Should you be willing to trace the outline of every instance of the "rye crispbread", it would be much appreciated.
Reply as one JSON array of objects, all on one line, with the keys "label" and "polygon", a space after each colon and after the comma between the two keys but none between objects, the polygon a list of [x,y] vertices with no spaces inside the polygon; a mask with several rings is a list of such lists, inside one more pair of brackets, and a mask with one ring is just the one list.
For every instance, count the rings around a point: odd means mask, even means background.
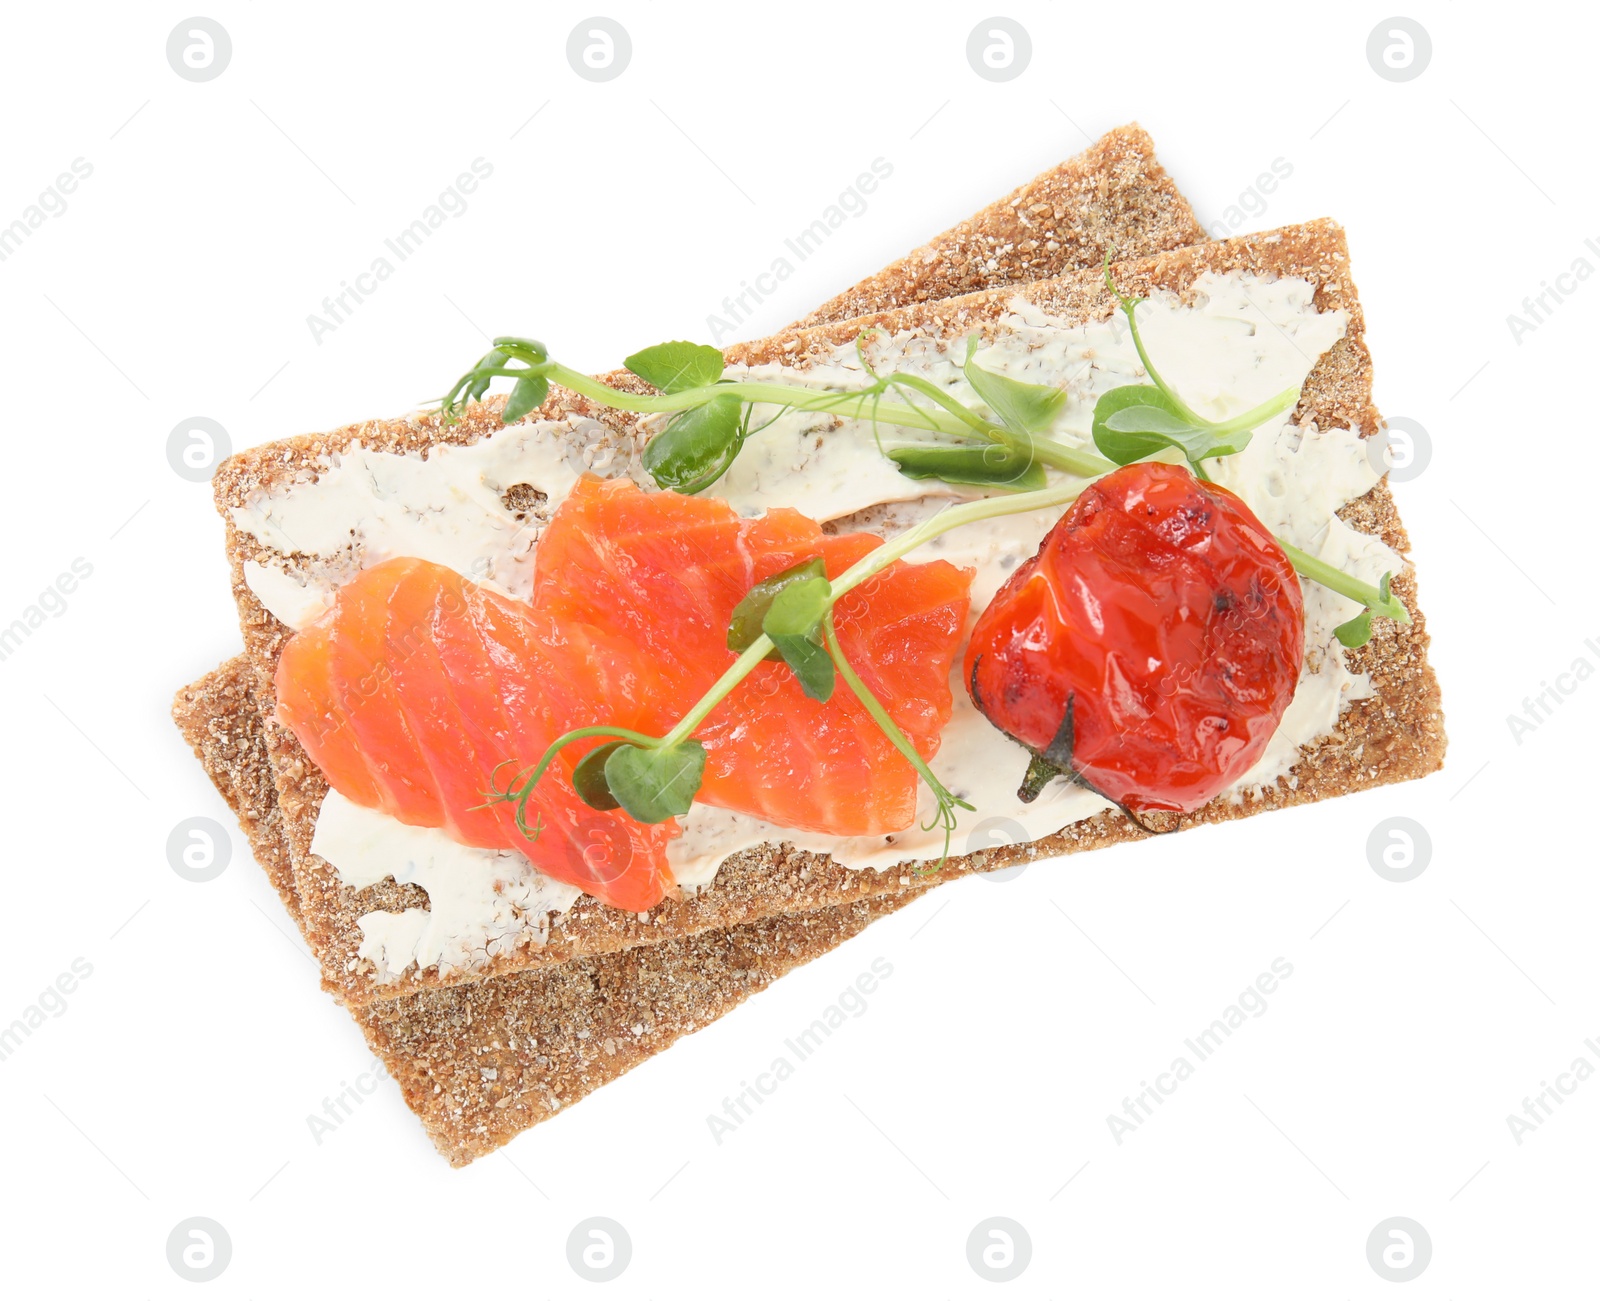
[{"label": "rye crispbread", "polygon": [[[757,922],[494,979],[372,1004],[353,1013],[366,1039],[441,1153],[456,1167],[484,1155],[721,1016],[786,973],[835,947],[917,897],[913,892]],[[177,694],[172,708],[175,721],[242,826],[257,858],[297,923],[303,927],[254,690],[255,673],[241,655]]]},{"label": "rye crispbread", "polygon": [[[723,867],[715,886],[692,899],[667,900],[645,915],[622,913],[585,897],[553,926],[549,943],[493,958],[482,969],[412,973],[382,987],[369,978],[356,952],[361,936],[356,919],[371,909],[422,905],[421,891],[387,884],[360,892],[347,888],[308,851],[323,782],[288,733],[269,724],[269,736],[302,905],[330,987],[354,1004],[683,935],[928,884],[1015,860],[1097,847],[1141,834],[1117,814],[1100,815],[1040,841],[950,860],[938,873],[849,871],[822,856],[771,846],[736,855]],[[1194,825],[1421,775],[1438,767],[1444,746],[1436,686],[1425,661],[1426,629],[1420,615],[1407,629],[1380,622],[1380,634],[1354,661],[1373,676],[1375,696],[1350,708],[1337,731],[1313,746],[1288,778],[1242,804],[1220,800],[1182,821]],[[1342,231],[1329,221],[1119,263],[1118,281],[1132,293],[1163,289],[1185,297],[1197,275],[1209,270],[1303,277],[1317,286],[1317,306],[1349,313],[1347,335],[1319,360],[1305,387],[1299,414],[1323,426],[1348,425],[1370,435],[1379,425],[1371,400],[1371,369]],[[1095,270],[779,336],[729,350],[730,360],[805,365],[809,359],[855,337],[864,322],[945,337],[989,329],[1016,296],[1070,322],[1103,318],[1114,309]],[[459,424],[447,427],[436,413],[354,426],[323,437],[292,439],[234,457],[219,470],[218,506],[226,512],[324,465],[326,455],[354,442],[393,451],[418,451],[441,442],[469,442],[497,428],[497,401],[470,408]],[[229,548],[248,648],[266,699],[277,652],[286,634],[242,581],[245,559],[272,560],[273,554],[229,523]],[[1406,542],[1382,485],[1343,513],[1347,521],[1404,550]],[[636,437],[627,417],[557,393],[539,415],[549,419],[572,413],[601,418],[618,438]],[[1408,573],[1396,585],[1415,611],[1415,590]]]},{"label": "rye crispbread", "polygon": [[[203,732],[192,732],[186,723],[185,731],[224,794],[238,780],[227,776],[230,767],[225,737],[254,731],[258,742],[251,763],[234,763],[245,774],[254,767],[254,782],[246,775],[241,788],[255,793],[259,815],[242,814],[257,841],[258,852],[293,912],[298,899],[282,884],[292,873],[281,836],[271,836],[277,818],[270,777],[266,771],[258,717],[249,708],[241,715],[243,726],[227,724],[228,714],[238,715],[250,685],[241,660],[226,666],[229,671],[212,677],[229,679],[225,690],[212,693],[203,707],[191,700],[188,715],[192,723],[208,711]],[[452,1076],[462,1096],[457,1107],[480,1114],[486,1124],[472,1128],[473,1137],[452,1149],[450,1136],[439,1129],[437,1120],[430,1122],[425,1110],[432,1085],[419,1096],[408,1094],[443,1151],[459,1165],[493,1144],[505,1141],[521,1128],[542,1117],[521,1112],[508,1115],[505,1107],[486,1109],[481,1095],[486,1086],[477,1083],[471,1070],[456,1070]],[[414,1023],[407,1034],[395,1035],[390,1053],[412,1051],[412,1061],[450,1061],[463,1055],[451,1048],[452,1034],[436,1025],[432,1033]],[[1382,502],[1371,502],[1368,509],[1345,513],[1370,531],[1384,532],[1392,542],[1404,542],[1395,520],[1385,517]],[[413,1000],[406,999],[386,1004],[396,1019]],[[451,992],[442,991],[423,998],[447,999]],[[192,692],[180,697],[181,710]],[[524,979],[513,975],[509,982]]]},{"label": "rye crispbread", "polygon": [[[1079,156],[1052,170],[925,247],[949,250],[953,268],[982,255],[964,274],[968,284],[989,274],[1002,279],[1024,271],[1008,241],[1017,224],[1013,201],[1026,193],[1031,204],[1048,201],[1064,215],[1054,228],[1062,236],[1027,254],[1026,273],[1057,270],[1101,257],[1103,239],[1127,248],[1150,249],[1203,237],[1192,213],[1156,160],[1149,137],[1135,126],[1113,131]],[[329,952],[344,932],[337,923],[319,927],[316,921],[342,911],[349,895],[306,850],[308,843],[294,847],[299,890],[306,895],[313,946],[329,960],[330,986],[347,998],[392,995],[399,989],[371,989],[349,975],[350,951]],[[575,918],[576,943],[568,942],[561,926],[540,960],[547,963],[583,953],[654,941],[716,923],[691,917],[679,924],[616,926],[614,917]],[[268,720],[269,744],[281,757],[280,792],[289,825],[304,825],[315,809],[304,804],[307,796],[321,797],[307,785],[298,745]],[[241,610],[260,669],[271,660],[285,630],[258,608]],[[874,293],[894,294],[895,285],[912,286],[926,279],[926,258],[919,252],[874,278]],[[420,891],[387,883],[363,893],[358,909],[426,904]],[[803,866],[777,886],[778,895],[808,909],[823,905],[808,891],[809,870]],[[832,885],[835,898],[852,897]],[[852,302],[870,301],[858,290]],[[261,676],[270,691],[269,671]]]},{"label": "rye crispbread", "polygon": [[[672,1042],[678,1035],[718,1017],[769,980],[843,942],[869,920],[910,902],[916,893],[909,892],[809,914],[803,933],[776,934],[771,922],[700,934],[693,944],[639,945],[639,962],[600,958],[570,963],[578,984],[539,983],[562,969],[483,980],[478,987],[441,990],[373,1005],[353,1015],[438,1148],[455,1165],[465,1164],[549,1116],[552,1093],[566,1104]],[[1143,253],[1200,239],[1192,213],[1155,161],[1150,139],[1135,126],[1119,129],[896,265],[925,297],[930,250],[953,271],[979,259],[961,285],[972,289],[1099,260],[1101,247],[1073,235],[1077,230],[1098,231],[1103,242]],[[251,667],[242,655],[176,695],[173,714],[208,775],[236,813],[263,867],[298,927],[304,926]],[[553,1011],[585,1021],[620,1019],[628,1029],[649,1022],[649,1035],[607,1052],[605,1038],[585,1071],[580,1039],[549,1039],[567,1052],[519,1054],[506,1063],[500,1031],[522,1026],[521,1043],[540,1041],[539,1028]],[[1026,259],[1022,275],[1004,236],[1015,224],[1018,195],[1033,203],[1052,199],[1064,238]],[[874,293],[840,297],[834,304],[891,306],[902,281],[894,266],[873,280]],[[652,995],[666,983],[692,984],[714,977],[722,991],[702,995],[686,1020],[684,998],[662,1000]],[[493,1080],[487,1079],[480,1059],[485,1049],[498,1055]],[[539,1093],[531,1105],[508,1094],[525,1092],[524,1083]]]}]

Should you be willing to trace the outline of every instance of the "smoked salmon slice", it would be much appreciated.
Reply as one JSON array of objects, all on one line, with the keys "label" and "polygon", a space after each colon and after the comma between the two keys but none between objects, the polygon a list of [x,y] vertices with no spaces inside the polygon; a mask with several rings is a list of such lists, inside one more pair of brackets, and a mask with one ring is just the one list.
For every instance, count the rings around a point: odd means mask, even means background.
[{"label": "smoked salmon slice", "polygon": [[[536,547],[532,603],[508,599],[434,563],[398,558],[366,570],[339,591],[332,607],[287,644],[277,669],[278,713],[337,791],[408,824],[441,828],[463,844],[520,851],[542,870],[620,908],[643,912],[674,884],[665,853],[677,823],[642,825],[621,811],[594,811],[573,790],[571,770],[598,739],[566,747],[532,793],[524,817],[541,830],[532,840],[516,825],[514,808],[485,798],[570,729],[608,724],[662,736],[707,690],[736,658],[725,642],[733,609],[757,582],[818,555],[833,578],[882,542],[871,534],[826,535],[815,522],[787,508],[743,520],[722,500],[643,491],[629,481],[584,477],[555,514]],[[809,699],[786,665],[761,663],[695,732],[708,753],[699,799],[786,827],[842,836],[885,834],[907,828],[915,816],[917,775],[842,682],[826,704]],[[843,653],[924,758],[933,757],[952,706],[948,675],[966,621],[971,573],[942,562],[915,564],[897,561],[839,602],[834,616]]]},{"label": "smoked salmon slice", "polygon": [[[806,559],[821,556],[833,579],[882,542],[872,534],[825,535],[817,523],[789,508],[774,509],[755,519],[742,519],[722,499],[643,491],[629,480],[585,477],[557,511],[535,549],[534,605],[566,624],[596,623],[623,633],[644,651],[649,673],[643,731],[660,736],[702,696],[735,659],[725,642],[733,609],[755,584]],[[785,827],[844,837],[905,830],[915,816],[918,777],[842,681],[828,703],[811,700],[785,664],[763,663],[721,703],[694,734],[707,748],[706,776],[697,799]],[[925,564],[897,562],[840,601],[834,618],[843,653],[922,756],[931,759],[951,710],[949,671],[966,620],[971,573],[939,561]]]},{"label": "smoked salmon slice", "polygon": [[618,907],[641,912],[657,903],[673,884],[664,849],[676,824],[642,825],[619,811],[601,812],[583,804],[572,787],[571,772],[586,747],[565,749],[545,775],[524,816],[540,833],[531,840],[517,826],[512,806],[488,803],[487,794],[513,770],[536,760],[556,737],[573,728],[606,722],[627,726],[638,657],[631,645],[586,627],[559,628],[535,609],[467,581],[450,568],[414,559],[394,559],[364,571],[339,591],[333,608],[287,643],[276,671],[278,718],[294,733],[333,787],[355,802],[379,809],[405,824],[440,828],[463,844],[521,852],[544,872]]}]

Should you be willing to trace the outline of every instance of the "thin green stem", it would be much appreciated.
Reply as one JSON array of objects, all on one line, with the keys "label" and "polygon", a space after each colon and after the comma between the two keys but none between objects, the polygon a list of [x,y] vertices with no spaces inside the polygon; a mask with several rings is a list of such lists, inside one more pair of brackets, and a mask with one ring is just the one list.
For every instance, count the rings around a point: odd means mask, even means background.
[{"label": "thin green stem", "polygon": [[762,634],[734,661],[717,681],[663,739],[651,742],[664,748],[673,746],[687,739],[700,723],[754,668],[775,647],[770,638]]},{"label": "thin green stem", "polygon": [[[1016,441],[1011,433],[982,419],[918,376],[890,375],[865,389],[845,392],[814,389],[798,385],[746,380],[723,382],[669,393],[639,394],[617,389],[559,362],[544,361],[517,368],[500,366],[474,370],[473,377],[523,378],[532,373],[612,408],[643,414],[671,413],[701,406],[715,398],[734,397],[747,404],[762,403],[808,411],[824,412],[862,421],[879,421],[899,427],[965,438],[980,436],[1008,446]],[[1097,454],[1067,447],[1051,439],[1036,438],[1028,445],[1036,461],[1079,477],[1091,477],[1115,467]],[[908,404],[882,400],[883,388],[891,385],[911,387],[938,403],[942,411],[932,411]]]},{"label": "thin green stem", "polygon": [[[914,549],[945,532],[979,520],[1070,503],[1084,489],[1082,484],[1069,484],[1032,492],[987,498],[946,509],[920,525],[906,531],[874,549],[830,583],[829,610],[843,596]],[[763,633],[753,641],[663,739],[650,743],[668,748],[687,739],[712,711],[773,649],[773,641]]]},{"label": "thin green stem", "polygon": [[1373,613],[1408,625],[1411,621],[1403,602],[1391,594],[1387,601],[1377,587],[1360,581],[1336,567],[1309,554],[1279,537],[1277,540],[1297,572],[1371,609]]},{"label": "thin green stem", "polygon": [[947,508],[923,523],[900,534],[871,551],[832,583],[832,597],[834,601],[921,545],[955,528],[985,519],[1069,504],[1081,494],[1087,485],[1073,482],[1030,492],[986,498]]},{"label": "thin green stem", "polygon": [[[550,744],[542,757],[532,769],[523,770],[531,774],[526,780],[526,786],[530,788],[540,780],[560,751],[573,742],[592,737],[604,736],[624,739],[641,745],[653,747],[659,744],[656,738],[629,729],[608,725],[597,725],[574,729],[562,735]],[[504,802],[507,797],[514,798],[508,789],[508,793],[493,792],[490,797],[491,802]],[[496,772],[507,765],[503,763],[496,768]]]},{"label": "thin green stem", "polygon": [[[487,793],[486,803],[478,808],[487,808],[500,804],[510,803],[515,805],[515,824],[519,832],[531,841],[536,841],[542,830],[542,820],[530,827],[526,821],[526,807],[534,789],[560,751],[573,742],[591,737],[602,736],[625,739],[641,745],[653,746],[658,744],[657,739],[629,729],[606,725],[598,725],[574,729],[562,735],[552,742],[538,763],[533,768],[522,771],[530,774],[517,785],[508,783],[504,792],[496,788]],[[513,761],[506,761],[496,766],[490,778],[493,785],[500,770]]]},{"label": "thin green stem", "polygon": [[1224,436],[1248,430],[1252,430],[1276,416],[1292,409],[1298,403],[1301,391],[1298,386],[1284,390],[1265,402],[1224,422],[1216,423],[1209,426],[1218,436]]},{"label": "thin green stem", "polygon": [[1148,356],[1135,319],[1135,308],[1144,300],[1123,298],[1113,284],[1112,289],[1117,295],[1120,306],[1128,320],[1132,339],[1148,378],[1182,416],[1198,426],[1203,427],[1210,423],[1193,411],[1161,377]]},{"label": "thin green stem", "polygon": [[[934,794],[943,813],[954,807],[961,807],[974,812],[974,805],[953,795],[935,775],[889,713],[853,668],[840,646],[831,609],[823,616],[822,629],[829,652],[839,672],[863,706],[894,746],[910,764]],[[949,831],[953,823],[946,821],[947,855]]]}]

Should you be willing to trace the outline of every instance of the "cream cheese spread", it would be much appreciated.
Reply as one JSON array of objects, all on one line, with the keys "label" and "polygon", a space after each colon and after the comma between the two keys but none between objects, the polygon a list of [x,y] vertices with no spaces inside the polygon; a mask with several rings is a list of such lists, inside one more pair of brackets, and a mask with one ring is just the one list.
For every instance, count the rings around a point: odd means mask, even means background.
[{"label": "cream cheese spread", "polygon": [[[339,585],[360,569],[400,555],[427,558],[514,597],[528,597],[538,530],[584,472],[631,477],[650,488],[634,443],[590,419],[514,424],[472,444],[401,455],[355,446],[310,475],[233,512],[237,527],[290,559],[246,566],[245,580],[264,605],[290,627],[302,627],[327,607]],[[543,876],[518,855],[460,847],[441,832],[409,827],[330,794],[312,846],[354,887],[392,876],[427,890],[432,912],[371,913],[361,919],[364,955],[387,980],[411,965],[476,966],[508,945],[542,941],[549,913],[569,908],[579,892]],[[1140,309],[1141,333],[1169,382],[1201,413],[1224,420],[1304,381],[1319,357],[1345,334],[1345,313],[1316,311],[1307,281],[1205,273],[1190,304],[1159,294]],[[908,479],[878,450],[908,440],[907,432],[823,414],[757,408],[751,425],[770,420],[708,494],[723,497],[747,517],[777,506],[891,535],[974,490]],[[1285,414],[1259,427],[1246,451],[1208,465],[1217,481],[1240,495],[1272,532],[1369,583],[1404,565],[1382,542],[1343,525],[1334,512],[1372,487],[1378,478],[1355,431],[1293,425]],[[931,766],[951,790],[977,807],[963,816],[951,852],[1043,837],[1109,806],[1101,798],[1058,778],[1030,805],[1015,795],[1029,756],[976,712],[959,680],[952,680],[954,711]],[[1122,318],[1071,326],[1017,298],[976,360],[983,368],[1067,391],[1052,434],[1066,444],[1089,448],[1094,402],[1108,389],[1145,378]],[[705,888],[727,855],[772,841],[825,852],[849,867],[882,869],[943,853],[944,832],[921,830],[934,803],[925,789],[917,826],[885,837],[842,839],[770,826],[752,817],[696,803],[667,854],[680,886]],[[1228,792],[1235,801],[1289,773],[1303,746],[1332,731],[1346,702],[1370,694],[1369,680],[1350,671],[1332,631],[1360,606],[1314,583],[1306,583],[1306,662],[1297,692],[1264,757]],[[1059,510],[986,520],[942,535],[908,557],[973,567],[974,618],[1060,515]],[[868,355],[874,369],[919,373],[971,406],[980,404],[960,372],[966,343],[904,334],[872,340]],[[728,375],[851,390],[868,382],[853,344],[804,369],[730,367]],[[519,522],[502,498],[519,483],[545,495],[537,516]]]}]

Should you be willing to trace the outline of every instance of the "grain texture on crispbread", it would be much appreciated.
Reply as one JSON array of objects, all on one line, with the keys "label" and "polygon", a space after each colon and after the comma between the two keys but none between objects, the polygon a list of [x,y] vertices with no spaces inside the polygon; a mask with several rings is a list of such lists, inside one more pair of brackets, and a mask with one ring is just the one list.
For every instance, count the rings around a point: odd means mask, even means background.
[{"label": "grain texture on crispbread", "polygon": [[[1150,138],[1136,125],[1117,129],[1079,155],[1054,168],[928,245],[946,264],[936,270],[946,284],[979,287],[1025,274],[1052,274],[1099,261],[1106,243],[1148,251],[1178,245],[1202,236],[1189,207],[1155,159]],[[321,861],[306,853],[309,833],[290,845],[298,889],[315,924],[308,936],[329,970],[328,986],[348,999],[381,994],[350,978],[349,924],[366,909],[427,906],[422,891],[388,882],[363,892],[352,915],[350,895]],[[240,601],[241,619],[265,695],[268,719],[262,743],[276,763],[285,823],[306,827],[324,793],[297,742],[271,719],[270,669],[288,632],[257,603]],[[918,298],[932,283],[925,251],[919,251],[840,297],[815,317]],[[595,951],[665,938],[658,928],[637,926],[605,909],[588,918],[571,917],[577,943],[565,944],[560,928],[543,960],[560,961],[574,951]],[[1060,229],[1081,234],[1018,253],[1009,238],[1020,223],[1009,200],[1025,192],[1061,210]],[[819,907],[811,892],[812,866],[803,863],[774,888],[798,907]],[[477,410],[456,432],[473,439],[495,425]],[[623,386],[641,386],[634,377],[618,373],[606,378]],[[242,575],[236,547],[233,551],[235,587],[242,590]],[[838,896],[840,881],[827,887]]]},{"label": "grain texture on crispbread", "polygon": [[1206,238],[1189,206],[1155,158],[1152,140],[1137,124],[1111,130],[1077,157],[1081,166],[1051,169],[916,249],[899,262],[830,300],[790,328],[803,328],[1057,275],[1066,269],[1095,265],[1109,248],[1118,259],[1137,258],[1201,242]]},{"label": "grain texture on crispbread", "polygon": [[255,686],[255,674],[242,654],[175,694],[171,713],[182,735],[188,740],[206,773],[238,819],[257,859],[296,925],[304,932],[304,922],[295,883],[294,869],[283,824]]},{"label": "grain texture on crispbread", "polygon": [[[382,1028],[363,1023],[368,1039],[444,1154],[458,1166],[549,1115],[547,1089],[568,1105],[579,1093],[572,1079],[543,1080],[533,1106],[512,1099],[480,1070],[468,1070],[496,1020],[475,1010],[471,993],[446,989],[372,1008],[383,1013]],[[260,861],[297,924],[304,927],[254,684],[256,675],[243,655],[178,694],[172,712],[207,772],[236,813]],[[1111,240],[1141,251],[1180,245],[1200,236],[1190,210],[1156,165],[1148,137],[1136,128],[1124,128],[1023,188],[1034,196],[1060,195],[1069,211],[1078,200],[1130,215]],[[1017,279],[1003,236],[1016,219],[1002,200],[934,243],[954,270],[972,263],[975,289]],[[771,927],[759,925],[727,930],[727,947],[713,950],[718,933],[702,933],[699,951],[680,958],[685,972],[705,960],[779,976],[794,963],[773,964]],[[579,1011],[591,1016],[638,1003],[650,983],[677,979],[670,952],[660,962],[636,962],[619,977],[608,1009],[593,988],[578,991]],[[818,955],[854,932],[858,909],[813,912],[803,954]],[[834,303],[833,317],[894,305],[898,281],[894,268]],[[1025,263],[1032,273],[1046,275],[1074,266],[1082,245],[1048,243]],[[515,975],[481,984],[508,987],[498,1006],[516,1010],[525,1025],[543,1006],[521,989],[532,977]],[[661,1049],[670,1029],[656,1013],[648,1041],[622,1047],[630,1063]],[[915,256],[900,266],[905,277],[926,286],[926,260]],[[1077,218],[1085,230],[1110,226],[1086,210]],[[701,1026],[733,1005],[698,1008]],[[910,893],[882,898],[890,908],[911,901]],[[491,1052],[504,1049],[498,1037],[486,1041]],[[951,234],[961,234],[964,247],[951,247]],[[645,1020],[628,1020],[628,1035]]]},{"label": "grain texture on crispbread", "polygon": [[[231,788],[265,794],[266,806],[246,823],[247,830],[273,826],[272,791],[259,766],[265,749],[259,726],[232,727],[212,717],[204,730],[189,736],[221,789]],[[428,1099],[434,1095],[427,1071],[419,1076],[422,1092],[417,1105],[437,1143],[458,1164],[482,1149],[486,1135],[491,1143],[501,1142],[540,1116],[520,1107],[508,1118],[505,1105],[486,1109],[486,1083],[474,1084],[470,1070],[452,1070],[450,1114],[465,1118],[476,1112],[484,1117],[484,1126],[467,1125],[477,1138],[456,1145],[438,1120],[428,1121]],[[398,1059],[390,1067],[397,1075],[405,1066],[407,1048],[418,1059],[460,1061],[462,1055],[452,1047],[457,1035],[448,1029],[449,1019],[440,1019],[420,1038],[395,1035],[390,1053]],[[1379,492],[1345,510],[1346,517],[1367,531],[1382,534],[1394,545],[1404,547],[1404,536],[1389,506],[1386,493]],[[1380,695],[1425,694],[1432,681],[1419,657],[1411,662],[1403,655],[1390,655],[1384,669],[1397,681],[1380,686]],[[225,689],[207,692],[186,702],[181,698],[176,712],[196,719],[202,716],[208,700],[212,707],[234,708],[241,694],[242,661],[235,661],[230,672],[212,678],[231,678]],[[1395,753],[1418,740],[1405,735],[1405,718],[1385,709],[1380,722],[1388,724],[1387,739],[1373,745],[1373,765],[1393,766]],[[221,780],[214,765],[227,762],[230,737],[249,736],[253,729],[257,741],[245,754],[245,767],[255,766],[257,779],[233,777]],[[256,844],[264,863],[286,857],[281,836],[268,845]],[[404,999],[371,1009],[373,1013],[388,1009],[391,1024],[412,1000]],[[446,1000],[453,991],[442,991],[421,997]],[[740,929],[729,932],[737,944],[744,931]],[[1364,758],[1359,751],[1350,751],[1355,763]],[[504,1128],[506,1119],[517,1122],[509,1132]],[[524,980],[523,976],[502,978],[508,982]],[[1368,727],[1375,738],[1381,729]],[[387,1050],[380,1044],[374,1044],[381,1054]],[[259,722],[252,713],[245,721]],[[1420,674],[1422,682],[1409,681]]]},{"label": "grain texture on crispbread", "polygon": [[[353,1014],[367,1040],[442,1154],[457,1167],[485,1154],[726,1013],[776,979],[836,946],[916,897],[908,893],[701,934],[667,943],[374,1004]],[[176,694],[172,715],[211,779],[238,819],[258,860],[297,923],[301,922],[254,690],[254,671],[242,655]]]},{"label": "grain texture on crispbread", "polygon": [[[388,883],[360,892],[346,888],[308,849],[324,786],[291,734],[269,723],[268,735],[303,908],[330,987],[352,1004],[544,965],[795,911],[820,908],[938,881],[1016,860],[1097,847],[1143,834],[1110,812],[1031,844],[951,859],[938,873],[849,871],[823,856],[769,846],[735,855],[723,866],[715,886],[692,899],[665,901],[643,916],[619,912],[587,897],[553,923],[549,943],[497,957],[481,970],[413,973],[385,987],[370,981],[358,957],[359,917],[370,910],[422,905],[421,891]],[[1441,762],[1444,740],[1436,684],[1426,664],[1427,629],[1419,611],[1409,628],[1381,622],[1375,640],[1353,660],[1372,676],[1376,694],[1351,706],[1337,730],[1310,748],[1287,779],[1240,803],[1221,799],[1182,820],[1184,826],[1217,821],[1425,774]],[[1317,306],[1349,312],[1347,335],[1319,360],[1306,384],[1298,415],[1326,427],[1345,424],[1370,434],[1379,426],[1371,401],[1371,368],[1342,231],[1332,222],[1319,222],[1117,265],[1118,282],[1135,294],[1163,290],[1185,297],[1206,270],[1303,277],[1316,285]],[[800,367],[857,334],[864,323],[946,337],[992,328],[1016,296],[1069,322],[1105,318],[1114,308],[1095,270],[781,335],[729,350],[734,362],[782,361]],[[358,439],[370,448],[417,452],[443,441],[470,441],[496,429],[498,401],[469,408],[459,424],[447,428],[435,413],[359,425],[323,437],[293,439],[234,457],[219,470],[216,495],[224,512],[316,468],[328,456]],[[265,684],[287,631],[263,610],[241,578],[245,559],[272,559],[270,552],[229,525],[230,551],[248,650]],[[1406,542],[1384,485],[1344,510],[1346,521],[1402,550]],[[557,393],[538,415],[602,415],[619,434],[631,428],[628,419]],[[1416,612],[1413,577],[1407,572],[1395,586]]]}]

